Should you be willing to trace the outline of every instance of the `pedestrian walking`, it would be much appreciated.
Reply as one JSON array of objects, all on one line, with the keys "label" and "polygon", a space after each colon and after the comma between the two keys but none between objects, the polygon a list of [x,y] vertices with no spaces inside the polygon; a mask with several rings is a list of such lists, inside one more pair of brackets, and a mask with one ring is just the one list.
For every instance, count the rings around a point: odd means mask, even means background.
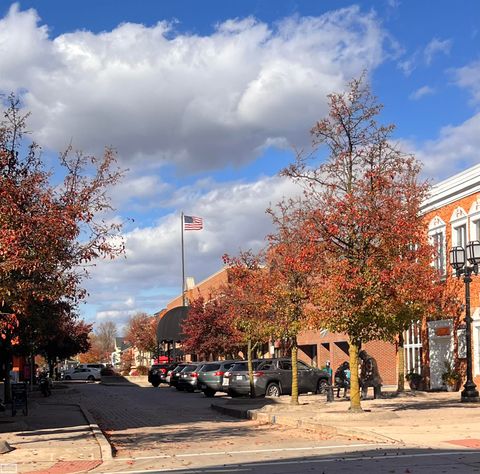
[{"label": "pedestrian walking", "polygon": [[380,376],[377,363],[375,359],[371,356],[364,350],[359,351],[359,357],[361,361],[360,378],[360,385],[362,392],[362,398],[366,400],[368,392],[368,387],[374,387],[374,399],[380,398],[381,394],[381,390],[382,380]]}]

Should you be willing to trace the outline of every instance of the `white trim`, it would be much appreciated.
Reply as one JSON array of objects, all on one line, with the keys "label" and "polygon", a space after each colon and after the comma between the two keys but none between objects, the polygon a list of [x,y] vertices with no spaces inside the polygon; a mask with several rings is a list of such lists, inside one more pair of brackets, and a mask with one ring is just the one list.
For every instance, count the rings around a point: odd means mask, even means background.
[{"label": "white trim", "polygon": [[437,216],[436,216],[430,220],[429,225],[428,227],[429,231],[435,231],[432,233],[436,233],[437,230],[444,228],[446,228],[446,224],[441,217]]},{"label": "white trim", "polygon": [[[445,275],[447,271],[447,257],[446,226],[445,222],[438,216],[435,216],[429,223],[428,237],[431,245],[435,247],[435,241],[434,239],[436,235],[441,234],[443,235],[443,249],[442,268],[443,272],[442,275]],[[436,263],[437,259],[435,257],[432,261],[431,265],[436,268]],[[439,249],[435,248],[436,252]],[[437,270],[441,270],[438,267]]]},{"label": "white trim", "polygon": [[428,198],[423,202],[421,210],[422,214],[428,213],[457,201],[465,197],[476,193],[480,193],[480,164],[472,167],[439,183],[432,188]]},{"label": "white trim", "polygon": [[469,233],[468,216],[465,210],[461,207],[457,207],[453,212],[450,220],[451,228],[451,238],[452,246],[458,246],[462,243],[458,242],[456,229],[461,228],[459,227],[465,226],[465,242],[463,242],[464,247],[469,240]]},{"label": "white trim", "polygon": [[480,375],[480,308],[476,308],[472,313],[472,341],[473,345],[472,349],[473,355],[473,372],[474,376]]}]

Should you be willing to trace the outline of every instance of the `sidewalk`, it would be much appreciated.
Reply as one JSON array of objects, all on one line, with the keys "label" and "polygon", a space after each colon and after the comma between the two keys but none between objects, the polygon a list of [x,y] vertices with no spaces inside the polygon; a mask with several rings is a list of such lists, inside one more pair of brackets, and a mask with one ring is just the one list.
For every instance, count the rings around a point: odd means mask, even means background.
[{"label": "sidewalk", "polygon": [[460,402],[460,393],[432,393],[407,391],[399,396],[393,392],[384,392],[384,399],[362,401],[363,413],[349,413],[349,400],[335,398],[335,402],[327,403],[325,395],[316,395],[300,396],[300,406],[289,405],[290,397],[285,396],[278,399],[247,399],[217,400],[212,405],[213,409],[230,416],[255,420],[259,422],[292,426],[330,436],[343,436],[376,442],[425,448],[448,449],[468,448],[473,449],[480,449],[480,404],[466,404]]},{"label": "sidewalk", "polygon": [[20,410],[13,418],[10,410],[0,413],[0,440],[7,442],[14,450],[4,454],[0,454],[0,472],[11,472],[43,474],[86,472],[100,465],[102,460],[111,459],[111,448],[91,416],[85,408],[78,405],[62,403],[61,395],[64,390],[54,389],[51,397],[45,398],[35,391],[29,394],[28,416],[24,416]]}]

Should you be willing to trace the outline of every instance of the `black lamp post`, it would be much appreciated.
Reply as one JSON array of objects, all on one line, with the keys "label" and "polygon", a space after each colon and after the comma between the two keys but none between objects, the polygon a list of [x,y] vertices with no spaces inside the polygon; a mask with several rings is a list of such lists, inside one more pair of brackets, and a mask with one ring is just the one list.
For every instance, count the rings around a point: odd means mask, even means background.
[{"label": "black lamp post", "polygon": [[465,249],[460,246],[453,247],[450,251],[450,263],[459,279],[463,274],[463,278],[465,285],[465,309],[466,331],[466,345],[467,367],[467,379],[464,385],[464,389],[461,393],[461,402],[479,402],[479,393],[473,380],[471,342],[471,326],[470,303],[470,284],[472,281],[472,274],[477,275],[479,271],[480,257],[480,241],[472,241],[467,244]]}]

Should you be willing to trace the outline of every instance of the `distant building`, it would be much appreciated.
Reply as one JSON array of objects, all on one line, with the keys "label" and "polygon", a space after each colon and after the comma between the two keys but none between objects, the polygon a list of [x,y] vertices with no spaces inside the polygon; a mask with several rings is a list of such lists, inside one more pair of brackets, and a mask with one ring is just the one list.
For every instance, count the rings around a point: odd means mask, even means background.
[{"label": "distant building", "polygon": [[132,349],[131,348],[131,344],[126,341],[124,337],[115,337],[115,343],[114,352],[112,352],[111,357],[111,364],[115,367],[119,367],[121,362],[121,356],[124,351]]}]

